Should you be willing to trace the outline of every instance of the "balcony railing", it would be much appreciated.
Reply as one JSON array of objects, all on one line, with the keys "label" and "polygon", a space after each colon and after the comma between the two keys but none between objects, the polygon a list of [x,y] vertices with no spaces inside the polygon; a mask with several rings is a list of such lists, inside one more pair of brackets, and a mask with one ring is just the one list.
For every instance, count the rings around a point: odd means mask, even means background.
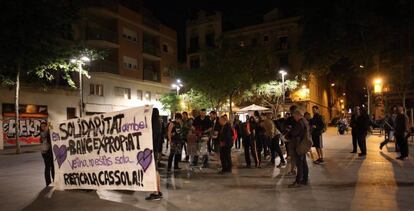
[{"label": "balcony railing", "polygon": [[161,53],[160,48],[151,43],[145,42],[143,44],[143,52],[146,53],[159,57]]},{"label": "balcony railing", "polygon": [[144,69],[143,74],[144,72],[143,77],[143,79],[149,81],[160,82],[161,80],[160,73],[155,71],[152,69]]},{"label": "balcony railing", "polygon": [[104,61],[95,61],[91,63],[90,67],[90,71],[93,72],[105,72],[115,74],[119,74],[118,67],[116,63],[111,61],[107,61],[103,60]]},{"label": "balcony railing", "polygon": [[87,35],[87,40],[102,40],[114,43],[117,43],[117,35],[109,30],[103,29],[102,28],[88,27],[87,30],[86,37]]}]

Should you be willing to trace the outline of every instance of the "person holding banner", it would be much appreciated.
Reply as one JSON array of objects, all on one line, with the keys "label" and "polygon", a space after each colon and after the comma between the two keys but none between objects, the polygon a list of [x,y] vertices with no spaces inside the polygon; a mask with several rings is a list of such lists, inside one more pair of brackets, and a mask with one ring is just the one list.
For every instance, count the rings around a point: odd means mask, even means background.
[{"label": "person holding banner", "polygon": [[151,194],[147,197],[144,199],[149,200],[161,200],[162,198],[162,193],[160,190],[160,175],[158,169],[158,162],[159,164],[161,158],[160,147],[162,148],[162,126],[158,108],[153,108],[152,117],[152,132],[153,144],[154,158],[156,162],[157,186],[157,191]]},{"label": "person holding banner", "polygon": [[49,124],[45,122],[42,122],[40,126],[41,132],[40,131],[41,141],[41,153],[44,161],[45,167],[44,174],[46,185],[47,188],[53,179],[54,181],[54,173],[53,154],[51,144],[51,140],[49,130]]},{"label": "person holding banner", "polygon": [[175,120],[169,125],[168,130],[168,140],[170,144],[170,154],[168,160],[168,162],[167,171],[171,171],[172,163],[174,159],[174,169],[176,170],[180,170],[179,165],[178,167],[179,162],[181,159],[182,141],[183,143],[182,136],[182,114],[176,112],[175,116]]}]

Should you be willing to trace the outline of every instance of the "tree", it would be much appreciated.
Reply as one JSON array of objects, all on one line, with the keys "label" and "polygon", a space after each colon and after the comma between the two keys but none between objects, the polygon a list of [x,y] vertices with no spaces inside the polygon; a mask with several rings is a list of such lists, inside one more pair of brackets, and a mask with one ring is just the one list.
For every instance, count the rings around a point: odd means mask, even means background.
[{"label": "tree", "polygon": [[232,115],[232,103],[235,96],[240,95],[246,90],[250,89],[252,85],[257,83],[271,80],[275,73],[270,68],[270,55],[266,50],[253,47],[244,47],[240,46],[235,43],[224,38],[218,48],[212,48],[204,49],[201,53],[201,67],[196,69],[186,70],[179,72],[188,86],[196,90],[205,94],[209,101],[214,103],[216,109],[228,101],[230,105],[230,115]]},{"label": "tree", "polygon": [[165,109],[169,110],[172,113],[176,113],[174,112],[180,111],[182,110],[180,102],[180,97],[174,93],[166,93],[161,96],[160,101],[164,108]]},{"label": "tree", "polygon": [[72,33],[71,25],[77,21],[79,12],[81,6],[78,1],[56,0],[30,1],[17,0],[13,1],[4,1],[0,10],[2,14],[2,18],[0,22],[3,27],[0,33],[0,77],[2,80],[2,84],[11,85],[15,87],[16,133],[16,152],[20,153],[19,136],[19,96],[21,79],[28,79],[32,81],[37,78],[52,80],[55,71],[61,71],[64,78],[68,80],[69,84],[73,86],[74,84],[70,77],[70,72],[76,70],[76,66],[69,61],[71,57],[79,55],[83,50],[74,47],[73,43],[64,40],[65,36]]},{"label": "tree", "polygon": [[[283,98],[283,83],[280,81],[272,81],[260,84],[257,86],[245,92],[242,98],[245,101],[254,102],[271,107],[273,112],[276,113],[279,108],[281,101],[282,96]],[[294,80],[285,80],[285,90],[293,90],[297,88],[299,83]]]},{"label": "tree", "polygon": [[182,97],[183,100],[187,106],[186,110],[187,109],[193,109],[197,110],[206,109],[212,109],[217,104],[211,101],[210,101],[206,94],[197,90],[193,89],[190,89],[190,90],[183,94]]}]

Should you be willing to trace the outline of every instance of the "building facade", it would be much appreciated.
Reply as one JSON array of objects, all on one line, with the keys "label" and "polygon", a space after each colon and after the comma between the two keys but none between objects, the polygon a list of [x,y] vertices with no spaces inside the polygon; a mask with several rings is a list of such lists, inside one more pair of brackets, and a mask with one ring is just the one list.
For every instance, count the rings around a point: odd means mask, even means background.
[{"label": "building facade", "polygon": [[[296,75],[300,73],[301,63],[301,53],[299,49],[300,36],[302,29],[300,23],[301,17],[281,17],[279,12],[276,8],[263,16],[263,23],[222,32],[218,27],[221,27],[221,14],[217,12],[211,13],[211,16],[205,16],[206,12],[200,12],[197,18],[187,22],[187,64],[189,68],[197,68],[202,62],[198,53],[200,48],[213,47],[206,44],[205,40],[212,31],[219,34],[215,34],[216,37],[225,36],[236,42],[239,46],[252,46],[265,48],[272,53],[272,59],[271,64],[276,73],[282,69],[288,72],[287,79],[293,79]],[[302,110],[310,111],[312,106],[317,105],[320,109],[326,120],[330,120],[331,116],[329,100],[329,83],[325,77],[313,75],[309,75],[306,80],[302,80],[298,90],[292,90],[292,96],[287,100],[286,107],[293,104],[299,105]],[[275,74],[275,79],[280,80],[280,76]]]},{"label": "building facade", "polygon": [[[70,39],[78,43],[82,43],[90,48],[103,50],[106,54],[103,60],[87,62],[83,67],[89,71],[90,78],[82,77],[84,110],[86,115],[115,111],[142,105],[151,104],[160,109],[162,115],[169,115],[168,111],[164,111],[161,104],[158,100],[162,94],[170,92],[171,71],[177,67],[177,36],[175,31],[162,24],[148,11],[142,7],[142,1],[90,1],[94,2],[81,12],[82,21],[72,27],[74,32]],[[20,120],[21,137],[20,141],[22,145],[39,143],[39,137],[40,123],[44,121],[61,121],[80,116],[80,95],[78,90],[60,86],[52,87],[46,91],[34,86],[23,85],[20,98]],[[5,146],[14,145],[15,123],[13,118],[15,114],[14,103],[14,89],[0,88],[0,111],[3,124],[3,135],[0,140]],[[78,77],[74,77],[75,82],[79,85]]]}]

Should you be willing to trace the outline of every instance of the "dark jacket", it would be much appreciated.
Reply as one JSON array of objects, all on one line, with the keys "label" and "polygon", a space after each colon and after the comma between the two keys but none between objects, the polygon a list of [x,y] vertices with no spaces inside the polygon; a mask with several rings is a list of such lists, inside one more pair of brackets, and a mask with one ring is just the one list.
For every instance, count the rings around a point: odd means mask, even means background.
[{"label": "dark jacket", "polygon": [[156,118],[152,119],[152,131],[153,145],[153,149],[156,153],[157,152],[161,151],[163,139],[162,141],[162,125],[160,119],[154,119]]},{"label": "dark jacket", "polygon": [[233,144],[233,134],[232,127],[231,127],[230,123],[226,123],[222,128],[219,133],[219,134],[218,138],[220,142],[220,146],[231,147]]},{"label": "dark jacket", "polygon": [[395,121],[395,134],[400,136],[404,136],[406,132],[410,131],[409,130],[409,122],[408,117],[404,114],[398,114]]},{"label": "dark jacket", "polygon": [[322,134],[325,129],[325,124],[323,120],[323,118],[320,114],[316,113],[315,113],[312,119],[311,118],[309,122],[311,129],[312,135],[316,135],[318,136]]},{"label": "dark jacket", "polygon": [[352,115],[351,120],[352,134],[356,135],[360,135],[367,134],[368,131],[370,126],[371,125],[370,120],[368,115],[363,113],[364,114],[358,115],[360,116]]}]

